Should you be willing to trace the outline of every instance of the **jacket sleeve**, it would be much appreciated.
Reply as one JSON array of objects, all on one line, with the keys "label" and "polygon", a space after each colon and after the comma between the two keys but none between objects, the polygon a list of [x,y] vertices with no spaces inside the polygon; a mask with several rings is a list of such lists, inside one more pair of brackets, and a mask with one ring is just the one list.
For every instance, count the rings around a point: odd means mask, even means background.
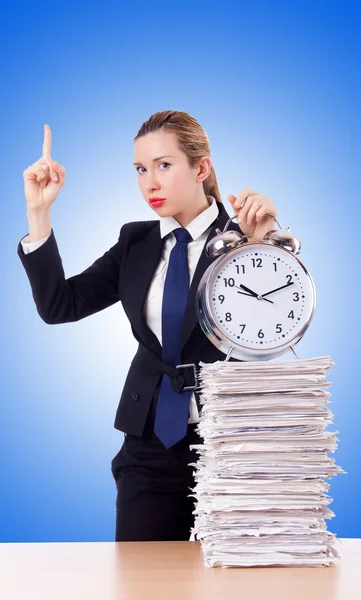
[{"label": "jacket sleeve", "polygon": [[57,324],[77,321],[83,319],[112,305],[120,300],[118,290],[120,271],[123,256],[123,246],[122,235],[125,225],[121,229],[117,242],[90,266],[79,274],[66,279],[53,229],[49,237],[40,247],[28,254],[24,253],[21,242],[19,242],[17,251],[29,280],[37,311],[44,322],[48,324]]},{"label": "jacket sleeve", "polygon": [[39,248],[50,236],[50,233],[49,235],[41,239],[34,242],[27,242],[26,240],[28,237],[28,235],[21,239],[21,245],[23,250],[25,254],[27,254]]}]

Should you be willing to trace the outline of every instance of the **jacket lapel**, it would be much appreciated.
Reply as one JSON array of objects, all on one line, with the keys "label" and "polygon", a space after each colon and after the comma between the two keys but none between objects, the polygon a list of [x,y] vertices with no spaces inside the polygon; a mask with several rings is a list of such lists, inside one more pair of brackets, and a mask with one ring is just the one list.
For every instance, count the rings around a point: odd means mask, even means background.
[{"label": "jacket lapel", "polygon": [[[216,229],[218,228],[222,231],[227,221],[230,217],[227,212],[222,202],[217,202],[219,212],[218,216],[213,223],[210,231],[205,243],[196,268],[194,275],[192,279],[185,311],[183,324],[181,348],[182,350],[194,328],[198,323],[198,319],[196,311],[196,293],[201,279],[206,269],[219,257],[206,257],[206,247],[208,242],[216,233]],[[229,225],[232,226],[233,222]]]},{"label": "jacket lapel", "polygon": [[[127,303],[128,307],[129,316],[133,331],[138,333],[138,339],[144,344],[149,347],[161,357],[162,353],[162,347],[157,337],[150,328],[147,323],[144,310],[144,305],[149,287],[156,268],[161,258],[165,240],[160,237],[160,221],[150,221],[149,225],[151,228],[144,238],[131,247],[128,259],[128,264],[133,266],[128,281],[133,283],[128,285],[130,290]],[[136,277],[134,277],[134,269],[136,269]]]}]

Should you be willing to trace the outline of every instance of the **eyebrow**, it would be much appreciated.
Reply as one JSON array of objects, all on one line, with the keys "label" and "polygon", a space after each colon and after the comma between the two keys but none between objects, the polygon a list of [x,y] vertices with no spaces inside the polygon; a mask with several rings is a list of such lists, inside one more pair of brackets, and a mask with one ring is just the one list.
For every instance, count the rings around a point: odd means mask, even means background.
[{"label": "eyebrow", "polygon": [[[170,157],[175,158],[174,156],[170,155],[164,155],[153,159],[152,163],[153,162],[155,162],[163,158]],[[134,161],[134,165],[140,165],[143,163],[135,162]]]}]

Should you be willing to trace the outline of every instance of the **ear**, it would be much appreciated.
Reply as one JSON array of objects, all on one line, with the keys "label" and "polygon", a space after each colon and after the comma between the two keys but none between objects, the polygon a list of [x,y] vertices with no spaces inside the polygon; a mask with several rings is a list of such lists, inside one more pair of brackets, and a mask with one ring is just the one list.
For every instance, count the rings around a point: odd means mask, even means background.
[{"label": "ear", "polygon": [[212,167],[213,167],[211,159],[207,156],[203,156],[199,161],[197,168],[198,169],[197,178],[198,182],[202,182],[206,180],[209,176],[211,173]]}]

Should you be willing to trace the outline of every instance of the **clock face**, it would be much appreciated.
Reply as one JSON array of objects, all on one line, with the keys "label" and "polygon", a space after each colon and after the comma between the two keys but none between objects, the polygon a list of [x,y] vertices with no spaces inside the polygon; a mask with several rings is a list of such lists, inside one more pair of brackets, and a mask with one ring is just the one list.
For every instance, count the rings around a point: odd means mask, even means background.
[{"label": "clock face", "polygon": [[300,332],[306,329],[313,314],[315,303],[315,292],[312,278],[299,260],[291,253],[271,244],[256,244],[252,243],[225,254],[215,264],[210,276],[207,295],[207,304],[213,320],[220,333],[231,341],[243,347],[255,350],[265,350],[291,344],[296,337],[300,338]]}]

